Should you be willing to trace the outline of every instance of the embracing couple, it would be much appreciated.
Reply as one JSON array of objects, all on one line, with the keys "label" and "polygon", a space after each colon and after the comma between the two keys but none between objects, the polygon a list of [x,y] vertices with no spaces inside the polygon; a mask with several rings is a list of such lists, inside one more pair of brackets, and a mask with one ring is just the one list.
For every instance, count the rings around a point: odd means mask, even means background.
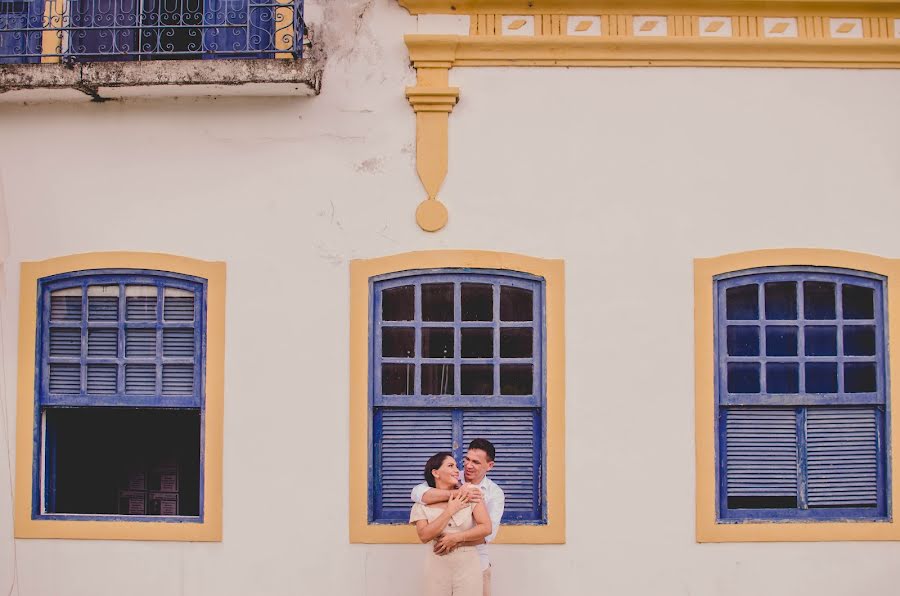
[{"label": "embracing couple", "polygon": [[496,535],[504,509],[504,495],[502,489],[485,475],[494,467],[495,449],[492,443],[486,439],[476,438],[470,444],[463,460],[464,482],[460,485],[460,470],[451,452],[440,452],[429,458],[424,470],[425,481],[412,490],[411,497],[414,502],[409,522],[415,524],[419,538],[424,543],[433,543],[425,562],[425,596],[490,596],[491,569],[486,543],[492,541]]}]

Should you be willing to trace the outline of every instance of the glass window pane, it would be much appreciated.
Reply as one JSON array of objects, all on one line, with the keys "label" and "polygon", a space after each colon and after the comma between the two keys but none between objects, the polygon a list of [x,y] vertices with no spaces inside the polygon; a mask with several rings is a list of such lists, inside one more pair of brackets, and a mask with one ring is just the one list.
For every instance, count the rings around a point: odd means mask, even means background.
[{"label": "glass window pane", "polygon": [[755,362],[733,362],[727,364],[727,384],[729,393],[760,393],[760,364]]},{"label": "glass window pane", "polygon": [[874,290],[870,288],[848,284],[842,285],[842,291],[843,319],[874,319]]},{"label": "glass window pane", "polygon": [[758,284],[743,285],[726,289],[726,317],[730,320],[754,320],[759,318],[758,295]]},{"label": "glass window pane", "polygon": [[415,356],[415,329],[411,327],[384,327],[382,330],[382,357],[401,357],[410,358]]},{"label": "glass window pane", "polygon": [[382,290],[382,320],[387,321],[412,321],[414,318],[414,286],[402,286]]},{"label": "glass window pane", "polygon": [[489,284],[469,284],[463,283],[461,286],[461,299],[462,321],[493,321],[493,287]]},{"label": "glass window pane", "polygon": [[876,374],[876,367],[875,363],[844,363],[844,391],[848,393],[868,393],[877,391]]},{"label": "glass window pane", "polygon": [[766,326],[766,354],[769,356],[796,356],[798,352],[797,349],[797,334],[798,328],[794,326]]},{"label": "glass window pane", "polygon": [[860,326],[848,325],[843,328],[843,349],[845,355],[858,356],[870,356],[875,355],[876,349],[875,326]]},{"label": "glass window pane", "polygon": [[500,365],[500,393],[503,395],[531,395],[533,388],[533,367],[529,364],[524,365],[517,364],[513,365]]},{"label": "glass window pane", "polygon": [[493,337],[494,331],[490,328],[463,328],[461,331],[461,356],[464,358],[489,358],[493,357]]},{"label": "glass window pane", "polygon": [[415,375],[415,366],[411,364],[382,364],[382,395],[412,395],[414,391]]},{"label": "glass window pane", "polygon": [[788,394],[799,393],[799,367],[797,363],[766,363],[766,387],[767,393],[774,394]]},{"label": "glass window pane", "polygon": [[805,335],[805,354],[808,356],[835,356],[837,353],[837,328],[833,326],[809,326],[804,329]]},{"label": "glass window pane", "polygon": [[836,318],[835,284],[830,282],[808,281],[804,283],[804,317],[809,320],[831,320]]},{"label": "glass window pane", "polygon": [[453,283],[443,283],[441,284],[424,284],[421,286],[422,290],[422,316],[424,321],[454,321],[454,308]]},{"label": "glass window pane", "polygon": [[533,330],[530,328],[501,328],[500,333],[500,356],[503,358],[531,358],[533,351]]},{"label": "glass window pane", "polygon": [[455,367],[451,364],[422,364],[422,395],[454,395],[454,385]]},{"label": "glass window pane", "polygon": [[832,362],[809,362],[805,364],[806,385],[805,390],[806,393],[835,393],[838,391],[837,368],[837,364]]},{"label": "glass window pane", "polygon": [[113,322],[118,320],[119,290],[119,286],[113,285],[96,285],[88,287],[88,318],[90,322],[103,321],[108,321]]},{"label": "glass window pane", "polygon": [[755,326],[745,326],[729,325],[727,328],[727,354],[731,356],[757,356],[760,354],[759,339],[759,328]]},{"label": "glass window pane", "polygon": [[797,298],[796,294],[797,286],[796,282],[773,282],[765,284],[765,306],[766,318],[772,320],[789,320],[797,318]]},{"label": "glass window pane", "polygon": [[53,291],[50,296],[50,317],[51,321],[80,321],[82,316],[82,289],[80,287]]},{"label": "glass window pane", "polygon": [[192,321],[194,318],[194,292],[177,288],[164,288],[163,316],[166,321]]},{"label": "glass window pane", "polygon": [[422,355],[426,358],[454,358],[454,328],[422,328]]},{"label": "glass window pane", "polygon": [[157,313],[158,291],[156,286],[127,286],[125,291],[126,295],[126,319],[133,321],[157,321]]},{"label": "glass window pane", "polygon": [[533,321],[533,296],[532,291],[515,287],[507,286],[501,286],[500,293],[500,319],[503,321]]},{"label": "glass window pane", "polygon": [[494,395],[493,372],[493,365],[461,365],[461,393],[464,395]]}]

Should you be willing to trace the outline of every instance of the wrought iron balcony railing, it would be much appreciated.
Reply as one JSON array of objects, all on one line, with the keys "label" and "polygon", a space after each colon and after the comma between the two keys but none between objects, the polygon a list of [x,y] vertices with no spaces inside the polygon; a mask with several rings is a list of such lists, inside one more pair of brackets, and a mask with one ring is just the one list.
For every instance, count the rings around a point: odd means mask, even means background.
[{"label": "wrought iron balcony railing", "polygon": [[304,37],[303,0],[0,0],[0,63],[85,62],[181,59],[276,58],[301,58]]}]

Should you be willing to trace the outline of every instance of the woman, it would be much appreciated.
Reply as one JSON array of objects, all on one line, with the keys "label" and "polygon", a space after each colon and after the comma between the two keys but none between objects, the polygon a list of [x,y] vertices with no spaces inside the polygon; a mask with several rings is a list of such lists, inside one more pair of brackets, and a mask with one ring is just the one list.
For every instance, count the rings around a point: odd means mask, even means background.
[{"label": "woman", "polygon": [[[430,547],[425,564],[426,596],[481,596],[483,581],[479,557],[474,546],[456,546],[464,543],[480,541],[491,533],[491,521],[483,503],[468,504],[468,496],[461,496],[457,492],[448,502],[429,505],[416,503],[411,510],[410,523],[415,523],[419,539],[424,543],[443,537],[443,541],[456,549],[446,555],[436,555]],[[459,487],[459,470],[451,452],[440,452],[428,459],[423,476],[430,487],[449,490]]]}]

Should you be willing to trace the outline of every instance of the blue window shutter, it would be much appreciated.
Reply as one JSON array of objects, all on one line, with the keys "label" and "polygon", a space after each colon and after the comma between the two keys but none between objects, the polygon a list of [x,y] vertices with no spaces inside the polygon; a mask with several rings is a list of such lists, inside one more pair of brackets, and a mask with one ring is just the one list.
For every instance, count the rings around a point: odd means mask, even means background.
[{"label": "blue window shutter", "polygon": [[[250,57],[272,57],[274,46],[274,3],[258,2],[250,3],[246,0],[206,0],[204,11],[204,41],[205,59],[241,58]],[[270,51],[263,54],[258,53],[266,50]]]},{"label": "blue window shutter", "polygon": [[497,455],[495,465],[488,476],[504,490],[505,500],[504,521],[512,519],[540,519],[540,495],[538,491],[540,485],[540,437],[539,418],[535,410],[506,410],[485,409],[481,410],[464,410],[462,415],[463,433],[463,449],[475,438],[485,438],[495,445]]},{"label": "blue window shutter", "polygon": [[797,428],[796,412],[792,409],[731,409],[726,414],[726,489],[728,497],[751,497],[760,498],[797,496],[798,466]]},{"label": "blue window shutter", "polygon": [[[42,41],[42,22],[44,3],[37,0],[0,0],[0,64],[35,63],[40,62],[40,57],[33,55],[41,53]],[[34,56],[26,57],[29,53]]]},{"label": "blue window shutter", "polygon": [[807,413],[807,428],[808,500],[810,507],[877,505],[878,450],[876,410],[872,408],[810,408]]},{"label": "blue window shutter", "polygon": [[425,463],[429,457],[440,451],[451,451],[453,427],[452,412],[445,409],[422,410],[406,409],[379,410],[374,417],[377,441],[375,453],[376,478],[380,479],[375,488],[376,518],[407,520],[411,507],[410,490],[424,480],[423,473]]},{"label": "blue window shutter", "polygon": [[68,54],[77,57],[83,56],[86,61],[134,60],[139,50],[137,36],[137,32],[140,25],[140,0],[70,0],[71,25],[75,28],[69,32],[69,41]]}]

